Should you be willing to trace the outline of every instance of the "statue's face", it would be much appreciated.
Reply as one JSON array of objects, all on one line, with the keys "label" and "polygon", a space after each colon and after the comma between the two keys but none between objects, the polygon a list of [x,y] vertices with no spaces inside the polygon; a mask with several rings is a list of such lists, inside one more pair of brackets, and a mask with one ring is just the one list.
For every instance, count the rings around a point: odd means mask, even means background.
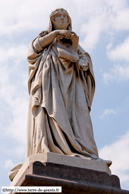
[{"label": "statue's face", "polygon": [[52,19],[52,21],[54,28],[55,29],[59,29],[66,30],[68,26],[69,22],[68,16],[66,12],[62,11],[58,12]]}]

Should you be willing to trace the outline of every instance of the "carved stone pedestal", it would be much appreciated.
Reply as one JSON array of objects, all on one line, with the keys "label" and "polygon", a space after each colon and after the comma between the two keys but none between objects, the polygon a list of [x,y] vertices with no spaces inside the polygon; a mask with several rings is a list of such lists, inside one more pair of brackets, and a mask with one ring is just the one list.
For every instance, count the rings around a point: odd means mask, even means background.
[{"label": "carved stone pedestal", "polygon": [[[26,166],[26,169],[24,170],[19,171],[11,185],[14,186],[62,186],[62,193],[65,194],[129,194],[129,191],[122,190],[120,187],[120,182],[118,177],[114,175],[110,175],[106,172],[101,172],[96,170],[73,166],[65,165],[54,163],[48,161],[44,162],[38,161],[29,163],[29,166]],[[92,161],[88,161],[89,163]]]}]

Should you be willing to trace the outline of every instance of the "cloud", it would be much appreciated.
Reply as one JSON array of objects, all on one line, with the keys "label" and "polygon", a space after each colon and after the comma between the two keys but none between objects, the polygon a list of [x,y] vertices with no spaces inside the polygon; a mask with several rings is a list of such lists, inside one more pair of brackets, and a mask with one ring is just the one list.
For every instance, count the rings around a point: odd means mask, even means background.
[{"label": "cloud", "polygon": [[[117,13],[117,15],[113,15],[115,16],[111,18],[110,16],[110,21],[112,18],[111,27],[111,28],[115,30],[116,32],[125,30],[129,30],[129,25],[127,25],[128,21],[129,13],[129,9],[127,5],[125,3],[125,7],[124,5],[124,4],[120,6],[122,7],[118,9],[116,13]],[[116,9],[117,7],[118,6],[114,7]]]},{"label": "cloud", "polygon": [[84,48],[92,50],[97,43],[99,39],[102,32],[104,32],[108,34],[113,31],[120,31],[129,30],[128,20],[129,14],[129,10],[127,4],[127,0],[123,0],[121,3],[121,0],[116,0],[112,2],[107,0],[91,0],[93,1],[80,0],[79,2],[76,0],[72,1],[66,0],[56,0],[53,2],[50,0],[44,2],[41,0],[35,1],[31,1],[31,7],[29,0],[24,1],[12,0],[11,2],[8,0],[6,0],[1,2],[2,9],[0,13],[1,23],[0,22],[1,28],[0,35],[14,36],[19,33],[19,35],[28,31],[37,31],[39,32],[46,29],[48,25],[49,15],[53,9],[60,7],[67,9],[72,18],[74,30],[78,32],[83,34],[84,38],[83,37],[84,42],[81,41],[81,43]]},{"label": "cloud", "polygon": [[[25,144],[26,140],[26,135],[27,117],[28,103],[27,88],[22,89],[22,83],[15,86],[14,85],[9,83],[9,80],[6,84],[2,85],[2,86],[0,89],[1,94],[0,95],[1,103],[1,107],[0,114],[2,115],[1,122],[1,126],[3,122],[3,126],[1,128],[3,134],[6,135],[11,138],[11,137],[16,139],[16,141],[20,143]],[[5,123],[5,119],[6,117],[6,121]],[[26,91],[23,90],[27,89],[26,90]],[[21,87],[21,92],[20,90]],[[6,94],[8,93],[9,95]]]},{"label": "cloud", "polygon": [[84,35],[85,33],[85,37],[83,41],[79,43],[82,45],[81,46],[89,51],[93,50],[99,39],[100,35],[102,32],[104,27],[103,22],[104,24],[104,18],[103,18],[99,16],[97,16],[97,17],[89,19],[87,23],[82,24],[81,29],[81,34]]},{"label": "cloud", "polygon": [[[78,3],[78,0],[72,1],[62,1],[56,0],[53,2],[49,0],[44,2],[42,0],[38,0],[38,4],[36,1],[31,1],[31,7],[29,0],[24,1],[14,0],[10,1],[6,0],[1,1],[1,5],[2,9],[0,13],[1,21],[1,29],[0,36],[6,35],[9,37],[3,41],[3,45],[0,49],[1,56],[0,59],[0,69],[1,67],[0,76],[0,92],[1,108],[0,112],[1,118],[1,129],[3,128],[2,125],[5,117],[8,122],[5,124],[6,128],[6,134],[16,139],[20,143],[25,144],[25,135],[27,115],[28,104],[27,87],[27,69],[26,54],[28,49],[28,45],[22,44],[21,42],[17,46],[18,42],[14,39],[15,35],[19,35],[18,39],[20,40],[20,35],[27,31],[31,32],[33,30],[39,31],[46,29],[48,24],[49,16],[52,10],[58,7],[63,7],[68,10],[71,16],[73,23],[74,30],[81,34],[83,38],[82,46],[87,50],[91,50],[95,48],[95,46],[99,40],[100,36],[103,32],[107,33],[111,31],[120,30],[119,26],[122,25],[122,30],[127,29],[128,23],[127,18],[128,13],[127,0],[120,1],[122,0],[113,1],[109,0],[92,0],[92,2],[88,1],[82,0]],[[103,77],[106,82],[114,80],[129,80],[129,69],[128,65],[115,65],[108,74],[104,72]],[[129,38],[125,42],[117,46],[113,51],[112,47],[108,47],[108,51],[110,55],[112,60],[116,60],[118,53],[122,60],[125,56],[125,52],[121,52],[124,47],[124,51],[128,48],[128,44]],[[110,113],[105,112],[100,116],[103,117]],[[10,40],[16,44],[10,44]],[[21,138],[18,137],[21,132]],[[127,61],[128,59],[127,53],[126,57]],[[120,19],[120,16],[125,19]]]},{"label": "cloud", "polygon": [[[9,60],[11,59],[16,60],[16,59],[20,61],[24,59],[26,59],[26,57],[28,49],[27,45],[15,45],[11,46],[8,44],[4,45],[4,46],[0,48],[1,57],[0,58],[0,62],[4,62],[4,63]],[[0,65],[1,67],[3,64]],[[12,67],[11,63],[10,66]]]},{"label": "cloud", "polygon": [[101,158],[110,160],[114,163],[111,166],[112,175],[113,174],[119,176],[121,182],[123,187],[128,189],[129,187],[129,130],[125,135],[121,136],[118,140],[110,145],[104,146],[100,151],[99,149],[99,154]]},{"label": "cloud", "polygon": [[14,165],[14,164],[12,160],[9,159],[5,161],[4,167],[5,169],[9,169],[15,166]]},{"label": "cloud", "polygon": [[128,55],[129,47],[129,37],[125,39],[124,42],[123,42],[119,44],[113,49],[112,43],[108,44],[107,49],[107,55],[110,60],[114,62],[116,63],[112,65],[114,66],[106,73],[103,73],[103,77],[104,81],[106,84],[112,81],[118,81],[116,82],[125,81],[129,80],[129,53]]},{"label": "cloud", "polygon": [[[0,66],[1,69],[0,74],[0,107],[1,105],[0,113],[1,117],[0,118],[1,133],[6,136],[8,136],[11,138],[15,138],[16,140],[19,144],[24,144],[25,146],[26,138],[26,132],[27,118],[28,102],[27,81],[27,62],[25,61],[26,57],[27,49],[28,49],[26,45],[18,45],[20,46],[14,45],[10,47],[6,45],[0,49],[1,56],[0,61],[1,61]],[[25,85],[26,82],[26,87]]]},{"label": "cloud", "polygon": [[8,123],[10,123],[6,126],[6,130],[5,135],[8,135],[11,139],[11,137],[17,139],[15,140],[21,144],[25,145],[26,141],[26,136],[27,120],[28,103],[28,100],[25,98],[24,97],[18,98],[14,97],[16,98],[11,99],[11,104],[10,108],[12,113],[12,119],[9,119]]},{"label": "cloud", "polygon": [[112,49],[111,45],[108,45],[107,50],[107,54],[109,58],[110,59],[114,61],[125,61],[129,62],[129,37],[125,39],[123,43],[117,45],[115,49]]},{"label": "cloud", "polygon": [[8,149],[7,153],[10,157],[14,157],[17,156],[17,158],[25,158],[25,152],[26,150],[25,145],[20,145],[17,147],[12,149]]},{"label": "cloud", "polygon": [[[90,3],[90,5],[86,5],[88,3],[82,4],[81,3],[78,9],[80,9],[79,20],[80,21],[82,20],[82,23],[80,22],[80,34],[84,36],[83,41],[80,42],[81,46],[89,51],[92,51],[95,47],[99,40],[102,34],[105,33],[105,35],[109,35],[109,41],[116,32],[120,32],[125,30],[129,30],[128,20],[129,14],[129,10],[127,6],[127,1],[123,1],[122,3],[119,1],[113,1],[113,2],[105,0],[106,1],[98,1]],[[83,16],[83,18],[80,17]]]},{"label": "cloud", "polygon": [[108,115],[112,114],[116,114],[117,112],[115,110],[111,109],[105,109],[100,117],[101,119]]},{"label": "cloud", "polygon": [[123,63],[123,65],[119,64],[115,65],[114,64],[113,69],[112,67],[108,73],[103,73],[103,79],[106,84],[107,84],[112,81],[118,81],[116,82],[125,81],[129,80],[129,65],[127,64],[124,65]]}]

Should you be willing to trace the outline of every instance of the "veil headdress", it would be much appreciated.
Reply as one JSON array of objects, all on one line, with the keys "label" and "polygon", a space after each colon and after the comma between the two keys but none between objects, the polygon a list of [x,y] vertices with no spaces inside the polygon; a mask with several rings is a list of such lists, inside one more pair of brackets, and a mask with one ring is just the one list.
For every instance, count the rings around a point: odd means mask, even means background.
[{"label": "veil headdress", "polygon": [[58,12],[62,11],[66,13],[69,21],[69,26],[68,24],[67,30],[72,31],[72,24],[71,19],[68,13],[65,9],[61,8],[57,8],[59,9],[56,9],[53,11],[52,12],[49,16],[50,20],[49,19],[49,24],[47,30],[49,32],[51,32],[53,30],[52,17],[54,17]]},{"label": "veil headdress", "polygon": [[[48,33],[49,33],[54,30],[54,28],[52,22],[52,18],[56,16],[59,12],[64,12],[68,15],[67,16],[69,23],[66,30],[69,30],[72,36],[71,41],[73,40],[74,42],[74,44],[69,44],[69,47],[67,43],[61,41],[61,39],[59,37],[55,40],[57,41],[56,43],[58,44],[56,44],[58,52],[58,57],[61,58],[69,60],[73,62],[78,61],[79,59],[77,52],[78,42],[78,37],[74,32],[72,32],[72,24],[71,19],[68,13],[65,9],[61,8],[60,8],[53,10],[49,17],[50,18],[49,23],[48,30],[47,28]],[[72,35],[73,33],[75,34],[73,35]],[[77,46],[76,47],[76,48],[73,47]]]}]

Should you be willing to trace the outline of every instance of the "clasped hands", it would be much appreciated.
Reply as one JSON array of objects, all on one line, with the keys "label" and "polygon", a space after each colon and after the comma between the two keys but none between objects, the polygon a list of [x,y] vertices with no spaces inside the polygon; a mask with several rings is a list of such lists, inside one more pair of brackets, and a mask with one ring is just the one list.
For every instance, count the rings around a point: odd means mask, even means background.
[{"label": "clasped hands", "polygon": [[71,39],[71,35],[74,34],[76,36],[77,36],[75,32],[71,32],[68,30],[56,30],[58,35],[58,37],[59,35],[61,39],[62,38]]},{"label": "clasped hands", "polygon": [[[84,70],[82,71],[87,71],[89,67],[89,61],[90,61],[89,57],[83,54],[81,54],[80,56],[79,54],[79,59],[78,63],[79,69]],[[59,38],[60,39],[64,38],[69,39],[73,38],[72,37],[73,34],[77,39],[77,36],[75,32],[71,32],[68,30],[57,30],[57,35]]]}]

